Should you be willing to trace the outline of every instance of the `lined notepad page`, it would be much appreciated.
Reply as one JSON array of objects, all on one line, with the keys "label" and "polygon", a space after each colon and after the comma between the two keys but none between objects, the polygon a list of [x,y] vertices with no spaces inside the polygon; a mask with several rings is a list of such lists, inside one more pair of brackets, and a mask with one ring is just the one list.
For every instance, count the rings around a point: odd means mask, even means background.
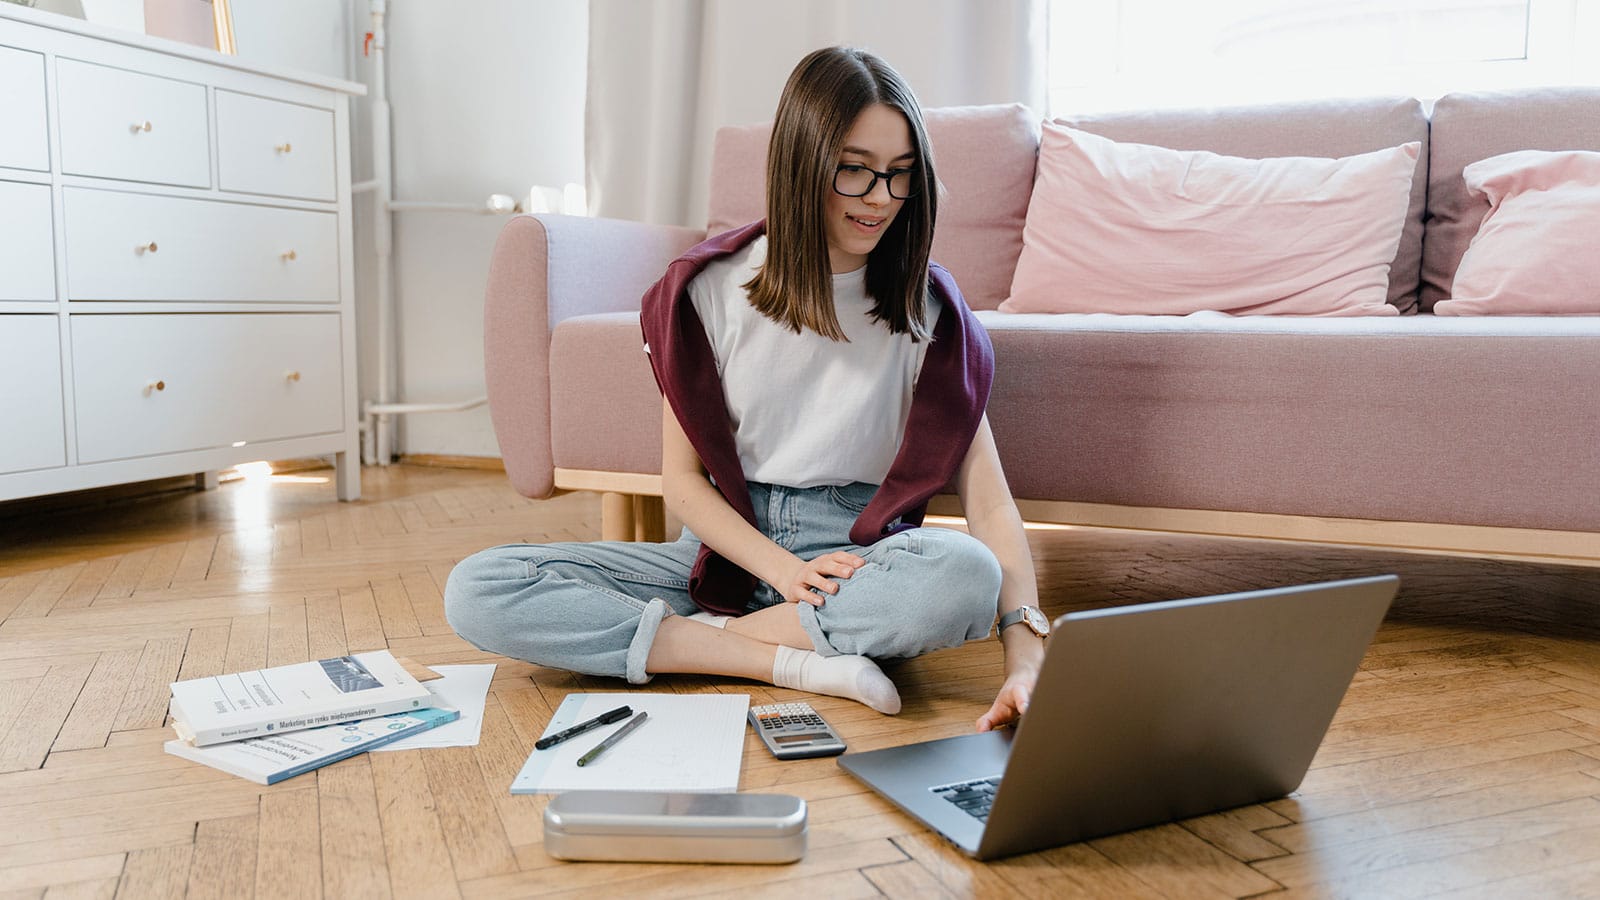
[{"label": "lined notepad page", "polygon": [[588,765],[579,768],[575,761],[627,722],[598,727],[546,750],[534,750],[512,784],[511,793],[556,793],[576,789],[609,790],[736,792],[745,740],[744,733],[749,694],[573,693],[561,704],[543,733],[549,735],[623,705],[649,713],[643,724]]}]

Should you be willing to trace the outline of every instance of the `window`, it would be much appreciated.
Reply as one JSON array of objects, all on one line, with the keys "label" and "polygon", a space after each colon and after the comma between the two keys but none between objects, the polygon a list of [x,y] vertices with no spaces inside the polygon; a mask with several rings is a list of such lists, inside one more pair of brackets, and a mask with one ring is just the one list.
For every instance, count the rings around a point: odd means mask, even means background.
[{"label": "window", "polygon": [[1055,114],[1113,109],[1236,104],[1342,96],[1397,94],[1431,98],[1452,90],[1479,90],[1548,84],[1600,83],[1600,0],[1168,0],[1050,0],[1050,104]]}]

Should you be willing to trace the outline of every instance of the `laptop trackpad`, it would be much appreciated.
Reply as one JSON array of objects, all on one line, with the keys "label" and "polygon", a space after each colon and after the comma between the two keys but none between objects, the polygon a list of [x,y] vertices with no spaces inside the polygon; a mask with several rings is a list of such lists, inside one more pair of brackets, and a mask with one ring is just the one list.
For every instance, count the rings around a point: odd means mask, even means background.
[{"label": "laptop trackpad", "polygon": [[1007,728],[989,732],[969,734],[934,741],[841,756],[838,760],[839,765],[908,812],[932,826],[969,853],[974,852],[984,825],[931,789],[956,782],[998,776],[1005,770],[1015,731]]}]

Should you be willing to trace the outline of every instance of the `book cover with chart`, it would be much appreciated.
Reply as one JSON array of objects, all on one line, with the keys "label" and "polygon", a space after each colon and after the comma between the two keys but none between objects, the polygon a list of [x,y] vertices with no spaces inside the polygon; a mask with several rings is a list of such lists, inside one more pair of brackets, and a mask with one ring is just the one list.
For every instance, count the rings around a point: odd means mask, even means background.
[{"label": "book cover with chart", "polygon": [[454,708],[429,708],[288,733],[196,748],[181,740],[170,740],[163,744],[167,753],[207,765],[264,785],[269,785],[456,720],[461,713]]},{"label": "book cover with chart", "polygon": [[570,693],[552,716],[543,733],[547,736],[624,704],[635,712],[648,712],[647,720],[634,732],[588,766],[579,767],[575,762],[624,723],[597,728],[544,750],[534,750],[510,787],[511,794],[557,793],[569,790],[679,791],[736,792],[745,741],[745,719],[749,704],[749,694],[618,693]]},{"label": "book cover with chart", "polygon": [[432,694],[388,650],[382,650],[276,667],[187,680],[171,684],[173,727],[180,739],[197,747],[269,734],[295,731],[433,706]]}]

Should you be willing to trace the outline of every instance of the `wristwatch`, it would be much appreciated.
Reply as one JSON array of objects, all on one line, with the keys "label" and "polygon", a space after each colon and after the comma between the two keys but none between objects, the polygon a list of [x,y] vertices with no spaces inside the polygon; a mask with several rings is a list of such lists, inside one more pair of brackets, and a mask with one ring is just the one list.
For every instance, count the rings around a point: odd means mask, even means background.
[{"label": "wristwatch", "polygon": [[1026,625],[1032,632],[1040,637],[1047,637],[1051,629],[1050,620],[1038,609],[1031,606],[1023,606],[1001,616],[998,621],[996,631],[997,635],[1010,626],[1020,622]]}]

